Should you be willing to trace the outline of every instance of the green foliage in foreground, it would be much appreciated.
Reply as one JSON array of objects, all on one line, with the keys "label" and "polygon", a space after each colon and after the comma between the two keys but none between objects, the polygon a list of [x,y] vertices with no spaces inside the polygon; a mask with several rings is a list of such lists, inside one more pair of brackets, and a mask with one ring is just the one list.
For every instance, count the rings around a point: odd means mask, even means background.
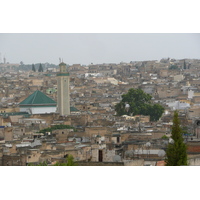
[{"label": "green foliage in foreground", "polygon": [[74,159],[72,155],[68,155],[68,157],[67,157],[65,162],[61,163],[62,162],[57,162],[52,166],[76,166],[76,162],[75,164]]},{"label": "green foliage in foreground", "polygon": [[[125,115],[133,116],[138,115],[150,115],[150,121],[157,121],[162,115],[164,111],[164,107],[159,104],[153,104],[151,100],[152,98],[152,96],[148,94],[146,94],[143,90],[139,89],[136,89],[130,88],[127,94],[122,95],[122,99],[115,107],[115,111],[116,111],[118,116]],[[128,109],[126,106],[128,103],[130,106]]]},{"label": "green foliage in foreground", "polygon": [[167,150],[166,152],[166,156],[165,163],[166,161],[166,166],[179,166],[188,165],[187,160],[187,147],[185,143],[184,142],[182,135],[182,130],[180,126],[180,122],[178,116],[178,112],[176,111],[175,110],[174,114],[172,130],[172,134],[171,138],[173,139],[173,142],[168,144]]},{"label": "green foliage in foreground", "polygon": [[40,130],[39,133],[43,133],[50,132],[52,133],[53,130],[62,129],[73,129],[76,133],[77,130],[73,127],[69,125],[53,125],[53,126]]}]

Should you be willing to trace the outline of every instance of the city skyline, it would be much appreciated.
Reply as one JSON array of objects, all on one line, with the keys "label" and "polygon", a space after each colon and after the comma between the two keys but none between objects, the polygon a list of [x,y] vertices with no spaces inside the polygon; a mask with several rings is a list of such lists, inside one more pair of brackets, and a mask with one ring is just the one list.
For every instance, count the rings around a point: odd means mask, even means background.
[{"label": "city skyline", "polygon": [[0,36],[0,41],[1,45],[0,48],[1,58],[0,62],[3,62],[4,55],[6,58],[6,62],[14,63],[18,63],[22,61],[26,64],[47,62],[57,64],[59,63],[59,58],[62,58],[65,63],[70,64],[82,64],[82,65],[106,63],[115,63],[135,61],[154,60],[158,60],[169,57],[176,59],[199,59],[200,45],[200,34],[196,33],[27,33],[8,33],[2,33]]}]

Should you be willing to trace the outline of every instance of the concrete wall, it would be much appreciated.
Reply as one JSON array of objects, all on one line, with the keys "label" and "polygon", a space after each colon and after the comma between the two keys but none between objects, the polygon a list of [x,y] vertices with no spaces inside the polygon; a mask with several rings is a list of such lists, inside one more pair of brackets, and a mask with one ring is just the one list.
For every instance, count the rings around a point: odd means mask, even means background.
[{"label": "concrete wall", "polygon": [[[111,137],[111,141],[116,144],[122,143],[121,142],[121,137],[119,136],[115,137]],[[117,142],[117,137],[119,140],[119,142]]]},{"label": "concrete wall", "polygon": [[41,154],[39,150],[29,150],[30,155],[27,155],[27,163],[32,163],[39,162],[39,157],[40,159]]},{"label": "concrete wall", "polygon": [[143,166],[144,164],[144,159],[138,159],[136,160],[123,160],[124,164],[124,166]]},{"label": "concrete wall", "polygon": [[115,161],[113,159],[115,155],[115,150],[110,150],[106,149],[103,145],[93,145],[91,149],[91,161],[94,162],[99,162],[99,150],[103,151],[102,152],[102,161],[105,162],[111,162]]},{"label": "concrete wall", "polygon": [[0,113],[5,113],[3,112],[7,113],[14,112],[19,112],[20,108],[19,110],[19,107],[15,107],[17,108],[2,108],[0,109]]},{"label": "concrete wall", "polygon": [[43,79],[39,80],[41,79],[33,79],[32,81],[32,85],[37,86],[42,86],[43,84]]},{"label": "concrete wall", "polygon": [[168,70],[160,70],[159,72],[159,76],[163,78],[166,77],[168,77]]},{"label": "concrete wall", "polygon": [[25,135],[25,127],[13,127],[13,132],[14,138],[17,138],[23,135]]},{"label": "concrete wall", "polygon": [[112,134],[113,130],[117,130],[115,128],[101,127],[87,127],[86,126],[85,131],[87,134],[88,135],[90,136],[95,135],[99,135],[104,136],[106,134]]},{"label": "concrete wall", "polygon": [[7,127],[5,128],[4,137],[5,141],[13,141],[13,128],[9,127]]},{"label": "concrete wall", "polygon": [[11,155],[4,155],[2,158],[2,166],[26,166],[26,156],[22,155],[21,156],[17,155],[9,156]]},{"label": "concrete wall", "polygon": [[156,166],[157,161],[144,161],[144,166]]},{"label": "concrete wall", "polygon": [[53,134],[56,134],[56,140],[60,142],[62,141],[63,142],[67,142],[67,140],[68,136],[71,131],[71,129],[60,129],[52,131]]},{"label": "concrete wall", "polygon": [[200,156],[198,157],[188,159],[189,165],[190,166],[200,166]]},{"label": "concrete wall", "polygon": [[114,161],[113,158],[115,155],[115,150],[107,150],[103,151],[103,162],[113,162]]},{"label": "concrete wall", "polygon": [[175,75],[174,77],[174,81],[177,81],[178,82],[183,80],[184,78],[185,77],[181,74],[182,75]]}]

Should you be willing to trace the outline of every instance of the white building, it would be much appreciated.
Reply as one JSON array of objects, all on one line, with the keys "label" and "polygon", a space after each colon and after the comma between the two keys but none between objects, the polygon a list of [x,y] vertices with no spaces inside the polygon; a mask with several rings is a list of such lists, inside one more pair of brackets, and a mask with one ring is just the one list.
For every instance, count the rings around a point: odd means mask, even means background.
[{"label": "white building", "polygon": [[55,113],[56,111],[56,107],[57,103],[54,100],[47,96],[43,93],[37,90],[20,103],[19,102],[20,112],[28,112],[30,114],[40,114],[51,113]]},{"label": "white building", "polygon": [[190,104],[188,103],[178,101],[174,101],[172,102],[166,103],[166,105],[167,105],[173,110],[183,110],[189,108],[190,108]]}]

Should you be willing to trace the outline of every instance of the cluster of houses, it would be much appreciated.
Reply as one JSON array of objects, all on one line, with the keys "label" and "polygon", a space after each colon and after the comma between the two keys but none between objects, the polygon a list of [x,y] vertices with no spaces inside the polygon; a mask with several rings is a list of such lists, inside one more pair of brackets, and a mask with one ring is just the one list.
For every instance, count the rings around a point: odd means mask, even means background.
[{"label": "cluster of houses", "polygon": [[[67,67],[70,77],[70,115],[60,115],[57,109],[58,94],[58,68],[42,72],[24,71],[17,71],[16,68],[9,68],[0,72],[0,165],[7,166],[25,166],[31,164],[36,164],[46,161],[48,165],[52,165],[58,161],[62,162],[70,155],[74,156],[74,161],[81,166],[147,166],[151,165],[156,166],[160,166],[164,165],[165,153],[167,146],[170,141],[171,130],[174,110],[178,110],[181,125],[185,131],[184,139],[188,146],[188,157],[190,165],[200,165],[200,130],[198,121],[200,117],[200,60],[194,59],[188,59],[178,60],[168,58],[158,61],[134,61],[127,63],[92,64],[87,66],[83,66],[76,64]],[[159,103],[165,108],[165,111],[159,120],[155,122],[151,121],[149,116],[129,116],[125,115],[121,116],[117,116],[115,110],[115,105],[121,101],[121,95],[126,93],[131,88],[139,88],[152,96],[152,102]],[[67,125],[72,128],[53,130],[49,132],[40,132],[42,130],[57,125]]]}]

